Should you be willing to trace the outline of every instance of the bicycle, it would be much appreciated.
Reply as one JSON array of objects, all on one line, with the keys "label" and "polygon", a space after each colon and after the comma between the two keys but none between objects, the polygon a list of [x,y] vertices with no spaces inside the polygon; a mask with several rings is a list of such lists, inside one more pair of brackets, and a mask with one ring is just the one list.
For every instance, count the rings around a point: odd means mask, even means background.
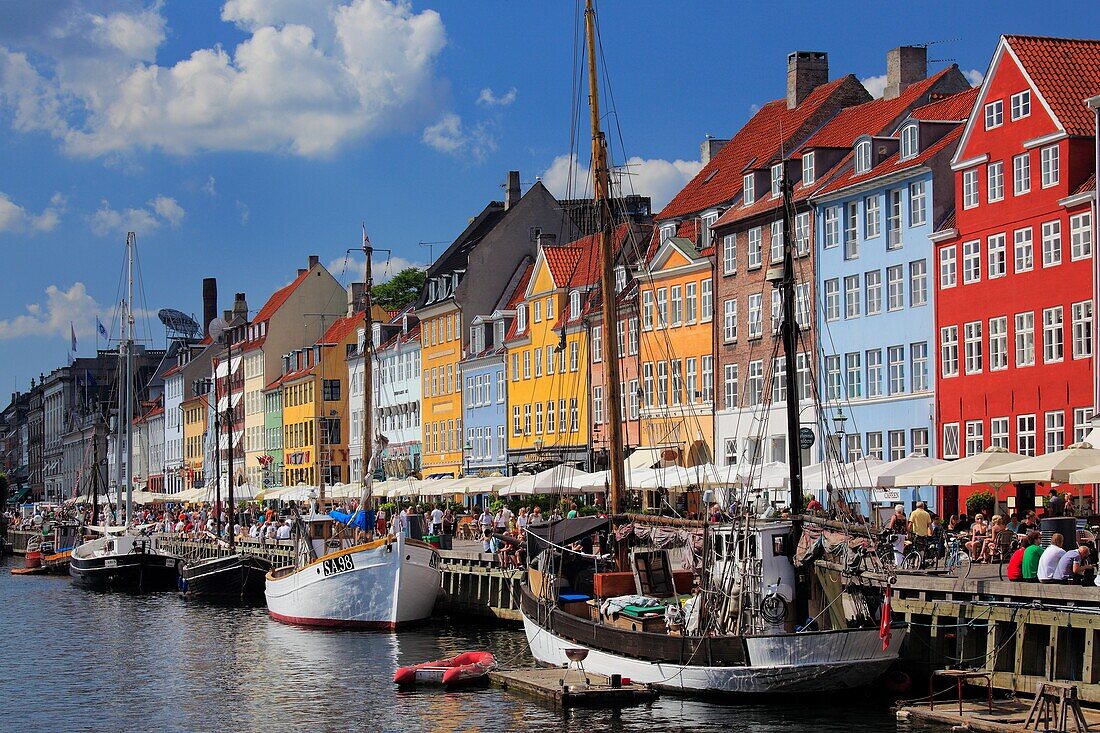
[{"label": "bicycle", "polygon": [[927,537],[914,537],[911,550],[904,556],[903,567],[910,570],[935,569],[940,569],[957,577],[968,577],[972,563],[971,559],[959,538],[954,535]]}]

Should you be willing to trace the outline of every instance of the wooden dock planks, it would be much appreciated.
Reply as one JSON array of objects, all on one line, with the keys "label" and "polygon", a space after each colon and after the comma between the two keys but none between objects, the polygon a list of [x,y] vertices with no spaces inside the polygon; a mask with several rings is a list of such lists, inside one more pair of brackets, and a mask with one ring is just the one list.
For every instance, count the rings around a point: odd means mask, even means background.
[{"label": "wooden dock planks", "polygon": [[500,688],[539,698],[561,707],[589,706],[606,707],[621,707],[645,703],[657,699],[658,691],[646,685],[634,684],[613,688],[606,676],[592,673],[586,673],[590,684],[585,683],[584,676],[580,671],[555,668],[527,668],[523,669],[490,672],[491,684]]}]

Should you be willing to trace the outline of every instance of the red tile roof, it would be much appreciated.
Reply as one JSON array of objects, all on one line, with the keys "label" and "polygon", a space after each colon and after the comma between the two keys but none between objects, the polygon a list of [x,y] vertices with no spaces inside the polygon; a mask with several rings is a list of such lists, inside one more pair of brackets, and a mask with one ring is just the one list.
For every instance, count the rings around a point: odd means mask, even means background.
[{"label": "red tile roof", "polygon": [[531,277],[533,273],[534,265],[530,263],[525,269],[520,278],[506,307],[506,310],[514,310],[517,304],[523,300]]},{"label": "red tile roof", "polygon": [[1018,35],[1005,35],[1006,41],[1068,134],[1089,137],[1095,134],[1095,117],[1083,101],[1100,93],[1100,40],[1067,39]]},{"label": "red tile roof", "polygon": [[1094,171],[1074,192],[1074,195],[1096,190],[1096,175]]},{"label": "red tile roof", "polygon": [[802,128],[830,99],[846,83],[858,83],[854,76],[848,75],[818,87],[795,110],[788,109],[785,98],[766,103],[670,202],[655,218],[660,220],[685,216],[735,199],[741,193],[744,169],[755,160],[769,160],[778,150],[791,148],[805,132]]},{"label": "red tile roof", "polygon": [[163,373],[163,379],[174,375],[181,371],[182,367],[178,364],[172,367]]},{"label": "red tile roof", "polygon": [[943,99],[914,109],[910,116],[914,119],[928,121],[942,121],[961,122],[966,120],[970,115],[979,91],[979,87],[974,87],[968,90],[949,96]]},{"label": "red tile roof", "polygon": [[948,148],[953,148],[961,136],[963,130],[961,124],[915,157],[903,161],[899,161],[899,154],[895,153],[864,174],[858,175],[854,174],[854,167],[850,165],[852,154],[848,155],[836,168],[845,171],[831,180],[812,195],[815,199],[851,186],[885,176],[919,167],[936,155]]},{"label": "red tile roof", "polygon": [[329,344],[340,344],[360,325],[365,323],[365,313],[359,312],[352,316],[347,316],[337,319],[327,330],[321,340],[322,343]]}]

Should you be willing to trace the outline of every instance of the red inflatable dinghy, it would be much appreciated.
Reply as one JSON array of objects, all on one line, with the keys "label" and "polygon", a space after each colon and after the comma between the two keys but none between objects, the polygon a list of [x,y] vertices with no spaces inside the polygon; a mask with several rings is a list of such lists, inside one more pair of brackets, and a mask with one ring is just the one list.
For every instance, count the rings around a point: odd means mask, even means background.
[{"label": "red inflatable dinghy", "polygon": [[411,685],[419,683],[438,684],[450,687],[471,684],[485,679],[490,671],[496,667],[495,657],[490,652],[465,652],[451,658],[398,668],[394,675],[394,683],[401,685]]}]

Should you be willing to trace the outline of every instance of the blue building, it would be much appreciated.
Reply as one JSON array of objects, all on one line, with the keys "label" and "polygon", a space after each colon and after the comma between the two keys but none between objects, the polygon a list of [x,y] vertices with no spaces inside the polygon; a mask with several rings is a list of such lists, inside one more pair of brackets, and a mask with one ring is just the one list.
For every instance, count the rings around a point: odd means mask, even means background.
[{"label": "blue building", "polygon": [[[844,417],[844,436],[835,436],[836,447],[847,462],[864,456],[890,461],[914,454],[934,455],[936,340],[932,293],[934,272],[933,241],[941,230],[950,228],[954,212],[954,192],[950,162],[975,95],[972,89],[915,109],[888,135],[864,134],[856,138],[848,157],[831,180],[811,197],[815,212],[817,323],[820,347],[819,386],[826,415]],[[855,492],[866,513],[879,512],[897,502],[911,508],[918,499],[934,504],[935,493],[927,487]]]}]

